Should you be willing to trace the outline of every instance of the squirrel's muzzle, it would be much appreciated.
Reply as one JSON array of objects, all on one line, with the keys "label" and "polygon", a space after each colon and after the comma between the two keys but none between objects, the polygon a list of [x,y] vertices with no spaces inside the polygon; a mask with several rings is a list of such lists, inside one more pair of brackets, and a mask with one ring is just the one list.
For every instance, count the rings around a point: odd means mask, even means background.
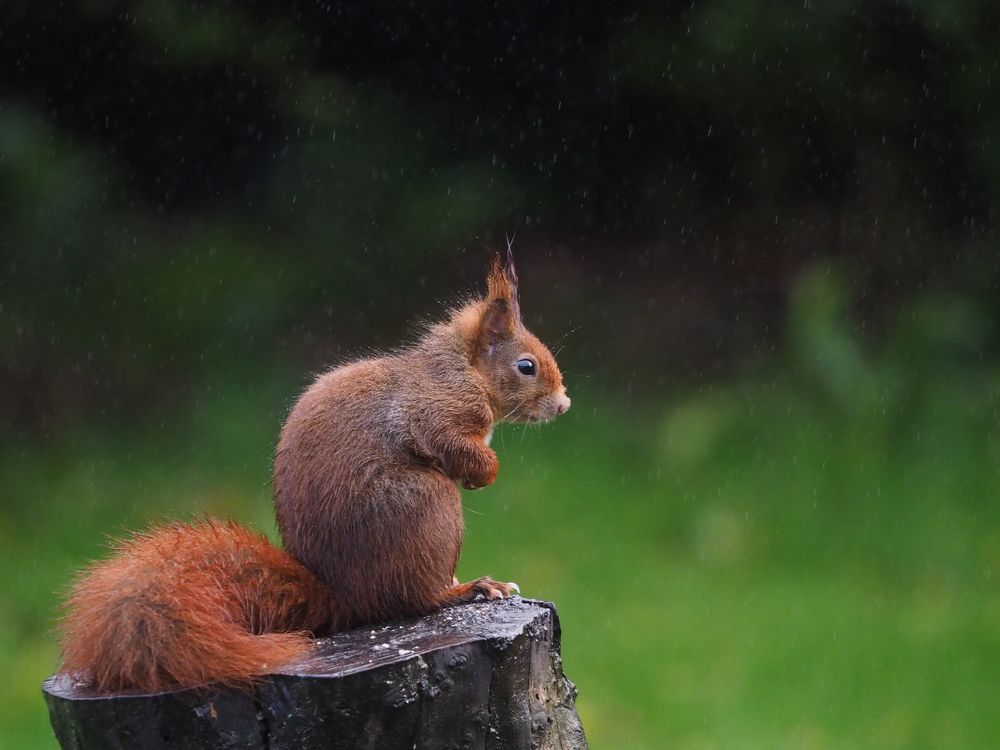
[{"label": "squirrel's muzzle", "polygon": [[555,396],[557,415],[565,414],[569,409],[571,405],[571,400],[564,392]]}]

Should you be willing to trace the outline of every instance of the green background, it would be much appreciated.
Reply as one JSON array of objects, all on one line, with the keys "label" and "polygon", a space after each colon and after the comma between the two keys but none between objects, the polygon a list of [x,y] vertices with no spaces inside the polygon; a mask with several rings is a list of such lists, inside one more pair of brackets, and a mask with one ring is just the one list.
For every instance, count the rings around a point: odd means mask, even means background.
[{"label": "green background", "polygon": [[6,6],[0,60],[0,562],[0,748],[54,747],[39,684],[59,663],[53,623],[75,570],[104,553],[107,539],[166,519],[224,515],[272,532],[270,457],[285,412],[317,371],[411,338],[416,325],[482,285],[489,254],[515,232],[525,321],[559,353],[574,408],[551,426],[501,428],[494,439],[502,470],[495,486],[465,496],[467,531],[460,576],[494,575],[560,607],[566,672],[578,684],[580,713],[594,748],[991,748],[1000,736],[996,675],[1000,672],[1000,262],[994,226],[1000,187],[1000,14],[991,3],[676,2],[557,5],[527,3],[423,5],[75,0],[60,4],[21,2]]}]

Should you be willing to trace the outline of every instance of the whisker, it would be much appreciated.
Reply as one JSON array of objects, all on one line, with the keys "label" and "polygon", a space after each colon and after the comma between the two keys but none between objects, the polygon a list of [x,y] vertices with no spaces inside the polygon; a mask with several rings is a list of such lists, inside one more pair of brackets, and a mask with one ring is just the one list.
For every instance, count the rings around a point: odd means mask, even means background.
[{"label": "whisker", "polygon": [[520,404],[511,409],[508,413],[504,415],[500,418],[499,422],[502,422],[512,415],[515,411],[519,408]]},{"label": "whisker", "polygon": [[560,344],[569,336],[582,328],[584,324],[580,324],[566,332],[555,341],[553,345],[557,346]]},{"label": "whisker", "polygon": [[524,397],[506,414],[497,421],[502,421],[506,419],[524,405],[528,397]]}]

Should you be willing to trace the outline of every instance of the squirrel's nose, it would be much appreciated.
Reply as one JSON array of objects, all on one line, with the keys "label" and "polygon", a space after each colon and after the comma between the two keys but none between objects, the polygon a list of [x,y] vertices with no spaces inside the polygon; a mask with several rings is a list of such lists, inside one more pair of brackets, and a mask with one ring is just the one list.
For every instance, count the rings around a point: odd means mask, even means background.
[{"label": "squirrel's nose", "polygon": [[562,415],[568,411],[571,405],[571,399],[563,393],[557,403],[557,411],[558,415]]}]

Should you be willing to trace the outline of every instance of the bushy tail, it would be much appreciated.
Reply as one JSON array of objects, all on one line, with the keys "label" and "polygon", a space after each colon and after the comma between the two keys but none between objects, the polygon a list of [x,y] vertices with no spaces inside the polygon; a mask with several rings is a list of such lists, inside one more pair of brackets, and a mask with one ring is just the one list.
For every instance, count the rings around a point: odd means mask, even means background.
[{"label": "bushy tail", "polygon": [[214,683],[245,687],[254,679],[304,654],[310,648],[310,633],[336,625],[333,605],[325,588],[295,558],[270,544],[264,536],[233,524],[209,520],[195,525],[175,523],[117,542],[111,559],[92,564],[77,580],[67,601],[61,623],[64,670],[99,692],[130,691],[154,692],[170,688],[199,686]]}]

